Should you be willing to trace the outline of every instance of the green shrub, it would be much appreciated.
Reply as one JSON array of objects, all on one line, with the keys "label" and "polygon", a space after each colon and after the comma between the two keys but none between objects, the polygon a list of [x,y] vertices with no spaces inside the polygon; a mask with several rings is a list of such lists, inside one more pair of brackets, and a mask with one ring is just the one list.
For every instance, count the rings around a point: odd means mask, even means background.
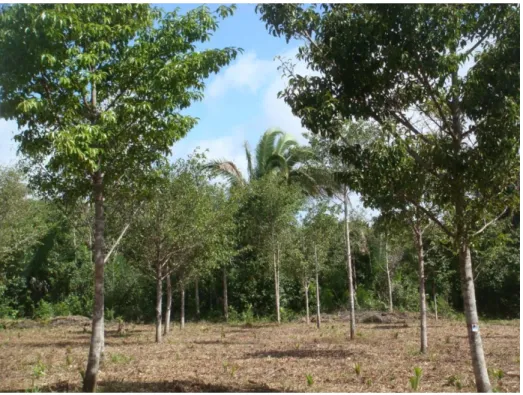
[{"label": "green shrub", "polygon": [[104,318],[108,320],[109,321],[113,321],[115,318],[115,313],[114,309],[106,309],[104,314]]},{"label": "green shrub", "polygon": [[240,315],[237,311],[233,306],[229,306],[228,309],[228,316],[229,322],[238,322],[242,321],[242,319]]},{"label": "green shrub", "polygon": [[43,300],[41,300],[38,304],[34,312],[34,318],[40,320],[44,320],[54,317],[53,305]]},{"label": "green shrub", "polygon": [[253,311],[252,306],[253,305],[249,304],[247,310],[242,313],[242,322],[243,320],[246,324],[250,324],[252,325],[254,321],[254,315]]},{"label": "green shrub", "polygon": [[280,308],[281,320],[284,322],[289,322],[294,320],[295,318],[296,320],[297,315],[295,312],[290,309],[289,309],[282,307]]},{"label": "green shrub", "polygon": [[92,312],[92,301],[90,300],[83,299],[76,295],[68,295],[64,302],[67,304],[70,314],[75,315],[89,316]]},{"label": "green shrub", "polygon": [[366,289],[362,286],[358,286],[356,293],[356,298],[361,308],[365,310],[385,310],[387,307],[385,303],[378,298],[370,291]]},{"label": "green shrub", "polygon": [[70,312],[68,304],[64,301],[65,302],[60,302],[53,305],[52,308],[54,315],[59,316],[66,316],[70,315]]}]

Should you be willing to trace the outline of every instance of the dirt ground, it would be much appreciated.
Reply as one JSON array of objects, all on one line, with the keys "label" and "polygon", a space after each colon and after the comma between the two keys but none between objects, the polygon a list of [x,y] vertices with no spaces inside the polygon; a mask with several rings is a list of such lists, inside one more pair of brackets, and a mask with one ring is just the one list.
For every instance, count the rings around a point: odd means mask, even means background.
[{"label": "dirt ground", "polygon": [[[226,325],[205,323],[188,323],[183,331],[175,326],[162,344],[154,343],[154,326],[127,324],[123,333],[117,330],[118,324],[106,324],[106,355],[99,376],[99,391],[108,392],[397,392],[412,391],[409,382],[415,367],[423,369],[418,392],[475,392],[464,322],[429,319],[429,351],[426,356],[418,353],[419,331],[414,315],[402,322],[374,323],[358,323],[356,340],[347,340],[348,323],[330,318],[318,331],[313,323],[308,326],[302,322],[283,324]],[[89,348],[89,327],[75,322],[58,326],[51,325],[21,328],[13,326],[0,330],[0,391],[79,391]],[[520,392],[520,327],[517,321],[481,323],[484,346],[493,385],[503,392]]]}]

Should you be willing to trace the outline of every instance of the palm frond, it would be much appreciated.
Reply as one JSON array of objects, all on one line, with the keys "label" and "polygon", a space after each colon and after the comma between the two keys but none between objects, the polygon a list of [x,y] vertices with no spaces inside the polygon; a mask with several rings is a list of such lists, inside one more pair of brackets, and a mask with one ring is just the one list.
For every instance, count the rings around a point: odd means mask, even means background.
[{"label": "palm frond", "polygon": [[257,178],[261,177],[265,173],[268,160],[274,152],[275,144],[276,140],[278,136],[283,135],[282,131],[278,129],[268,129],[262,136],[256,148],[256,165],[255,174]]},{"label": "palm frond", "polygon": [[216,159],[218,160],[212,160],[204,166],[205,168],[210,171],[213,176],[220,176],[224,177],[229,180],[230,184],[239,184],[244,185],[246,182],[241,173],[237,167],[234,163],[230,161],[222,160]]},{"label": "palm frond", "polygon": [[298,143],[296,139],[292,135],[288,133],[284,133],[279,138],[275,148],[274,153],[284,156],[286,152],[287,152],[291,149],[290,148],[294,146],[298,146]]},{"label": "palm frond", "polygon": [[249,179],[252,179],[254,175],[253,171],[252,158],[250,148],[247,141],[244,142],[244,146],[247,162],[247,167]]},{"label": "palm frond", "polygon": [[266,173],[272,172],[275,171],[279,171],[287,180],[289,173],[289,168],[286,160],[283,156],[276,153],[274,153],[268,158],[266,166]]},{"label": "palm frond", "polygon": [[293,168],[296,164],[304,164],[313,159],[314,159],[314,153],[309,147],[301,146],[296,146],[291,148],[288,152],[288,156],[286,156],[287,163],[289,168]]},{"label": "palm frond", "polygon": [[289,176],[289,182],[295,183],[301,186],[304,193],[310,196],[331,196],[336,189],[337,186],[332,176],[332,174],[323,168],[310,166],[300,166],[302,167],[291,169]]}]

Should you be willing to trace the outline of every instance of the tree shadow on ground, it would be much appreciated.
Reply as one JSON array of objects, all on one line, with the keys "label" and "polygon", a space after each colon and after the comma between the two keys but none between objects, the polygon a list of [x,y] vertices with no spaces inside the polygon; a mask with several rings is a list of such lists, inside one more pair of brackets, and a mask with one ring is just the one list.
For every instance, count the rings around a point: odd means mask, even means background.
[{"label": "tree shadow on ground", "polygon": [[53,343],[39,342],[35,342],[13,343],[7,343],[4,345],[9,346],[18,347],[22,346],[24,347],[45,348],[49,347],[54,348],[64,348],[69,347],[73,348],[80,347],[84,347],[89,345],[89,342],[79,342],[64,341],[60,342]]},{"label": "tree shadow on ground", "polygon": [[338,350],[316,349],[296,349],[292,350],[290,349],[288,350],[277,350],[263,351],[246,354],[246,358],[269,358],[267,357],[276,358],[308,358],[343,359],[354,356],[354,352],[346,350]]},{"label": "tree shadow on ground", "polygon": [[409,325],[405,324],[400,324],[394,325],[394,324],[392,325],[377,325],[372,327],[371,329],[379,329],[383,330],[390,329],[403,329],[410,328]]},{"label": "tree shadow on ground", "polygon": [[[131,392],[155,392],[159,393],[176,392],[203,392],[207,393],[224,392],[262,392],[266,393],[273,392],[282,392],[282,390],[277,388],[272,388],[263,383],[239,383],[228,385],[206,383],[199,380],[179,380],[151,382],[121,381],[102,380],[98,384],[97,392],[120,392],[124,393]],[[40,388],[41,392],[81,392],[81,387],[64,381]],[[24,392],[25,390],[15,391],[18,392]]]},{"label": "tree shadow on ground", "polygon": [[202,340],[200,341],[194,341],[190,343],[192,343],[202,345],[254,345],[259,344],[259,343],[251,341],[240,341],[220,340]]}]

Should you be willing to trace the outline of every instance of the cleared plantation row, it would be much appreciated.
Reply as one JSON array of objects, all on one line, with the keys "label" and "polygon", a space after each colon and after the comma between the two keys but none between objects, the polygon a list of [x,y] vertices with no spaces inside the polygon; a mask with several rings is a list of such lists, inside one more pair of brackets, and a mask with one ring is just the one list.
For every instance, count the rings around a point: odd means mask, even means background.
[{"label": "cleared plantation row", "polygon": [[[406,322],[361,323],[354,341],[347,340],[348,324],[332,319],[324,323],[321,330],[303,323],[276,324],[228,325],[190,322],[183,331],[175,326],[162,345],[154,343],[154,326],[129,324],[123,329],[116,324],[107,324],[106,355],[100,374],[100,392],[171,392],[248,391],[351,392],[394,392],[411,390],[410,378],[414,376],[414,367],[422,369],[418,392],[471,392],[475,390],[466,333],[461,322],[429,319],[429,351],[426,356],[419,353],[419,327],[411,316]],[[52,325],[22,329],[11,327],[0,332],[0,391],[48,390],[57,391],[79,391],[91,334],[80,322],[67,326]],[[520,338],[519,320],[507,322],[483,323],[481,329],[492,382],[501,392],[520,392],[519,368]]]}]

